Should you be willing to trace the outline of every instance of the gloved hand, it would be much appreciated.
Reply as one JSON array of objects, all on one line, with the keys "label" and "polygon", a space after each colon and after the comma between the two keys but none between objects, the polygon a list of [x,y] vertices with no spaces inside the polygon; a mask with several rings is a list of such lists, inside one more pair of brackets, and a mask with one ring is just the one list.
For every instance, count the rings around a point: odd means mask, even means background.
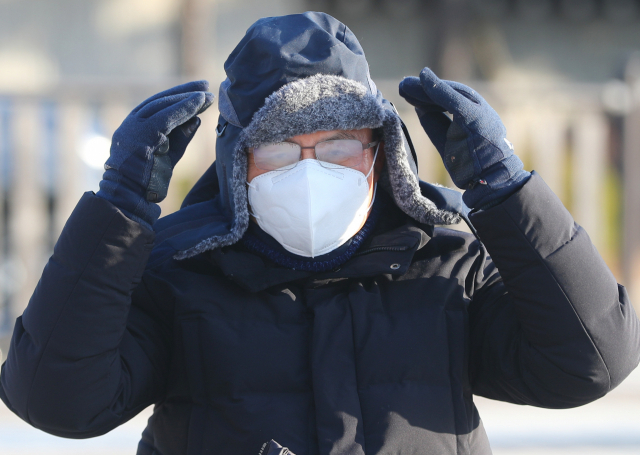
[{"label": "gloved hand", "polygon": [[[524,184],[531,174],[524,170],[522,161],[514,154],[512,145],[506,138],[506,130],[498,115],[482,97],[472,89],[460,83],[441,80],[428,68],[424,68],[418,77],[406,77],[400,84],[400,95],[416,108],[421,124],[443,159],[446,168],[456,186],[466,190],[463,196],[464,204],[473,209],[485,209],[500,203]],[[443,112],[448,111],[453,117],[453,121]]]},{"label": "gloved hand", "polygon": [[156,204],[165,198],[174,166],[183,155],[187,146],[195,134],[201,122],[196,115],[206,110],[213,103],[214,95],[208,92],[208,81],[197,81],[180,85],[152,96],[136,107],[127,117],[113,135],[109,158],[105,164],[105,170],[97,196],[107,199],[122,211],[126,216],[151,228],[160,215],[160,207]]}]

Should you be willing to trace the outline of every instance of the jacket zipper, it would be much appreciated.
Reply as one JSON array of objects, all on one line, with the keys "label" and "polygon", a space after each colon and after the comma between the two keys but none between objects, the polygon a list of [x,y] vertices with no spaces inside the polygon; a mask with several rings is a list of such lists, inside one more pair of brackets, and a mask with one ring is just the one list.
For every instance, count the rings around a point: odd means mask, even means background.
[{"label": "jacket zipper", "polygon": [[361,256],[367,254],[375,252],[384,251],[394,251],[398,252],[405,251],[409,249],[409,247],[405,246],[391,247],[393,246],[382,246],[378,247],[373,247],[354,254],[353,257]]}]

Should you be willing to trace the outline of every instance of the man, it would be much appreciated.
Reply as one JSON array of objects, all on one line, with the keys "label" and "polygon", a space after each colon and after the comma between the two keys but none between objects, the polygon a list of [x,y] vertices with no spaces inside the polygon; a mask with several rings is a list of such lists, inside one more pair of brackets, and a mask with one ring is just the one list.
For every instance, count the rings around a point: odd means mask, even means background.
[{"label": "man", "polygon": [[[418,181],[398,115],[372,83],[362,49],[347,27],[321,12],[262,19],[252,26],[225,64],[228,77],[220,87],[217,159],[186,198],[180,211],[156,222],[171,172],[200,123],[197,117],[213,100],[204,81],[185,84],[150,98],[132,112],[116,132],[99,194],[85,194],[66,225],[26,311],[17,323],[0,390],[4,402],[30,424],[59,436],[82,438],[103,434],[152,404],[156,405],[137,454],[344,454],[490,454],[490,447],[471,396],[475,394],[515,403],[556,408],[579,406],[599,398],[621,382],[640,361],[640,325],[623,287],[618,285],[585,234],[537,174],[528,174],[513,151],[499,117],[476,92],[462,84],[440,80],[429,70],[401,82],[400,93],[413,105],[470,210],[466,209],[454,192]],[[470,222],[478,237],[442,228],[462,218]]]}]

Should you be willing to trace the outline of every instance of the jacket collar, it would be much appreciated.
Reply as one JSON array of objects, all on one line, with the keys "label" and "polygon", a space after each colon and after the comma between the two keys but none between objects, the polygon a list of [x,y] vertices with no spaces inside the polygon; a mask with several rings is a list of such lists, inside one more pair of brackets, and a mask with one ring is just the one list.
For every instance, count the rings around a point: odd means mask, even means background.
[{"label": "jacket collar", "polygon": [[[341,267],[342,276],[364,276],[382,273],[403,274],[409,263],[401,259],[406,254],[410,263],[414,252],[426,244],[433,228],[427,225],[419,224],[403,214],[394,204],[391,208],[394,214],[383,212],[375,232],[350,261]],[[205,196],[211,188],[199,182],[196,187],[202,190],[177,212],[159,220],[153,225],[156,232],[156,244],[146,267],[152,268],[160,265],[175,256],[177,252],[190,248],[207,238],[225,236],[232,228],[229,224],[228,215],[221,202],[222,195],[218,193],[213,199],[206,200]],[[265,260],[253,254],[243,250],[241,244],[234,247],[219,247],[203,253],[207,258],[212,258],[230,278],[242,282],[248,281],[248,288],[264,289],[275,284],[308,277],[312,273],[291,270],[286,273],[271,267],[268,272],[260,272],[265,266]],[[469,210],[464,204],[460,192],[420,181],[420,191],[436,204],[438,208],[456,213],[470,226],[472,232],[477,235],[468,218]],[[251,276],[245,280],[241,279],[247,270],[255,270],[256,276],[261,273],[260,278],[255,278],[253,285]],[[233,261],[223,260],[220,256],[225,254],[237,256]],[[236,260],[247,268],[238,270],[234,264]],[[400,268],[390,268],[395,264],[399,264]],[[371,264],[366,264],[372,257]],[[395,244],[399,241],[403,246]]]},{"label": "jacket collar", "polygon": [[431,238],[433,231],[432,226],[419,226],[412,220],[408,219],[407,223],[385,232],[374,234],[370,238],[351,259],[333,271],[320,273],[292,270],[273,264],[269,260],[247,250],[239,244],[209,252],[208,257],[222,272],[227,278],[251,292],[258,292],[273,286],[304,279],[325,280],[374,276],[384,274],[401,275],[407,272],[416,251],[425,246]]}]

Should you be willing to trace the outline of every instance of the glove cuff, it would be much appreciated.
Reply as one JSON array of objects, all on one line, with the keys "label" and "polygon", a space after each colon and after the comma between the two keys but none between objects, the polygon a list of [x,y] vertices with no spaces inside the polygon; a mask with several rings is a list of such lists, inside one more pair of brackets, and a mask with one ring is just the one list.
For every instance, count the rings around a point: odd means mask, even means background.
[{"label": "glove cuff", "polygon": [[492,182],[489,177],[479,180],[485,183],[478,183],[472,188],[465,191],[462,197],[467,206],[475,210],[485,210],[501,203],[518,190],[527,182],[531,175],[529,171],[520,170],[508,180],[500,183]]},{"label": "glove cuff", "polygon": [[129,218],[144,225],[150,229],[155,222],[159,218],[161,211],[160,207],[156,204],[148,201],[135,190],[137,186],[123,177],[116,170],[110,169],[103,174],[103,179],[100,183],[100,190],[95,194],[111,202]]}]

